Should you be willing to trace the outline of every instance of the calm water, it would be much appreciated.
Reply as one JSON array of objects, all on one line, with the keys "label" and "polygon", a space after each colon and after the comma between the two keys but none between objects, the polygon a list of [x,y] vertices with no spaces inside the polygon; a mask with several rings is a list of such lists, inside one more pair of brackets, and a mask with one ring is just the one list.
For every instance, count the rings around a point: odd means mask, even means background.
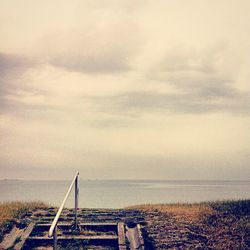
[{"label": "calm water", "polygon": [[[104,208],[121,208],[126,206],[138,204],[153,203],[189,202],[209,201],[213,200],[234,199],[250,199],[250,181],[161,181],[157,180],[143,181],[134,180],[126,181],[103,181],[99,180],[89,181],[81,180],[79,183],[80,192],[79,201],[79,207]],[[60,205],[70,184],[70,181],[31,181],[9,180],[0,180],[0,201],[22,200],[20,201],[38,200],[46,202],[52,205]],[[73,191],[66,205],[69,207],[73,207]]]}]

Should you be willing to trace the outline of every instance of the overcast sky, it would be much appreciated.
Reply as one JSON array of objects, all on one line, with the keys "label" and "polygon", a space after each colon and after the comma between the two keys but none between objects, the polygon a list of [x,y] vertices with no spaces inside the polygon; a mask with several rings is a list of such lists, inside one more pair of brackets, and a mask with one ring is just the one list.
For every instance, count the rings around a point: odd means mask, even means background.
[{"label": "overcast sky", "polygon": [[119,0],[52,0],[0,0],[0,178],[51,179],[70,179],[78,169],[82,179],[125,179],[129,178],[186,179],[249,179],[250,171],[250,0]]}]

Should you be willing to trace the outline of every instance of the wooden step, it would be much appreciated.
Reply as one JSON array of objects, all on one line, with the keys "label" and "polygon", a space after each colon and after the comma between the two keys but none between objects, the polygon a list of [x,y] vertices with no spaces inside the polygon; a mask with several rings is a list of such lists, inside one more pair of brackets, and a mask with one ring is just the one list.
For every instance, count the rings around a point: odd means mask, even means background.
[{"label": "wooden step", "polygon": [[[65,235],[63,236],[58,236],[57,239],[58,241],[63,240],[118,240],[118,236],[114,235],[96,235],[92,236],[80,235],[71,235],[69,236]],[[49,238],[48,236],[31,236],[27,239],[30,240],[36,240],[41,241],[39,240],[49,241],[53,241],[53,238]]]}]

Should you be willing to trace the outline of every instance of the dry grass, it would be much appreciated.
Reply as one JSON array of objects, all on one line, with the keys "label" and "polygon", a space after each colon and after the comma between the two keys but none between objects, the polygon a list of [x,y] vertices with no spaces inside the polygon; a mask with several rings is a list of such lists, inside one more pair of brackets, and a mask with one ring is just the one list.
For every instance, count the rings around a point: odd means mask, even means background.
[{"label": "dry grass", "polygon": [[192,220],[199,220],[204,218],[204,216],[215,214],[216,212],[212,207],[204,203],[184,204],[180,204],[176,203],[178,204],[159,204],[153,205],[149,204],[133,206],[132,207],[128,207],[128,209],[136,209],[141,210],[146,212],[153,211],[157,211],[169,215],[173,216],[187,219]]},{"label": "dry grass", "polygon": [[[141,210],[145,213],[147,225],[148,234],[157,249],[164,249],[168,248],[173,249],[250,249],[250,200],[234,200],[232,201],[224,201],[208,202],[193,204],[173,204],[141,205],[130,207],[127,209],[136,209]],[[161,232],[168,232],[165,234]]]},{"label": "dry grass", "polygon": [[6,222],[10,220],[12,220],[19,217],[30,209],[44,208],[47,207],[44,203],[40,202],[3,202],[5,203],[0,203],[0,226],[1,226]]},{"label": "dry grass", "polygon": [[10,231],[13,227],[16,219],[19,219],[29,211],[29,210],[41,208],[45,208],[48,206],[47,205],[41,202],[4,202],[0,203],[0,243],[2,240],[4,235]]}]

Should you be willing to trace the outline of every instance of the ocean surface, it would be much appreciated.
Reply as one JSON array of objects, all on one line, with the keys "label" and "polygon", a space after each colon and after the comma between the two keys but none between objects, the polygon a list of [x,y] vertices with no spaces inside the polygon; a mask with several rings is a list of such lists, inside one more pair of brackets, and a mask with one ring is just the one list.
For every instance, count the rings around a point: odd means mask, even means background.
[{"label": "ocean surface", "polygon": [[[122,208],[128,206],[137,204],[160,203],[191,202],[209,201],[229,199],[250,199],[250,181],[180,181],[158,180],[79,180],[79,187],[80,191],[79,196],[79,207],[86,208]],[[64,196],[67,191],[71,181],[41,181],[7,180],[0,180],[0,202],[5,201],[34,201],[43,201],[51,205],[59,206],[63,200]],[[74,193],[72,190],[66,205],[68,207],[73,207],[74,203]]]}]

